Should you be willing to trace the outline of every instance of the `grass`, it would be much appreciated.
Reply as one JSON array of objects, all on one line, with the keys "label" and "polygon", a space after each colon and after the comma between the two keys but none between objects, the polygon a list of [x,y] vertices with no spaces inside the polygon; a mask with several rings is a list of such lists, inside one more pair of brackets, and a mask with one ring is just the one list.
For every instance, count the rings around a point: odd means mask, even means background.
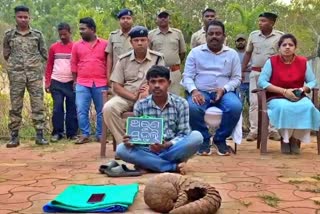
[{"label": "grass", "polygon": [[313,176],[310,178],[316,179],[314,180],[320,181],[320,174],[315,175],[317,176]]},{"label": "grass", "polygon": [[259,197],[268,205],[272,207],[277,207],[280,200],[277,196],[269,195],[260,195]]},{"label": "grass", "polygon": [[[19,132],[20,139],[33,140],[35,136],[35,131],[33,123],[32,118],[30,103],[29,96],[26,91],[24,98],[24,103],[22,113],[22,121],[21,126]],[[9,119],[10,101],[8,93],[4,93],[0,91],[0,104],[1,108],[0,115],[0,140],[4,141],[8,141],[10,137],[10,134],[8,129]],[[53,106],[53,102],[50,94],[45,93],[44,97],[45,117],[45,124],[44,133],[49,136],[52,130],[52,122],[51,122]],[[95,130],[95,116],[96,116],[93,104],[90,109],[89,115],[91,127],[93,134]]]},{"label": "grass", "polygon": [[302,180],[289,180],[289,182],[287,183],[292,184],[300,184],[306,182]]},{"label": "grass", "polygon": [[246,207],[250,207],[248,206],[252,205],[252,202],[246,201],[244,201],[240,200],[240,202],[239,200],[240,204]]},{"label": "grass", "polygon": [[319,206],[320,206],[320,201],[316,200],[315,199],[314,203]]},{"label": "grass", "polygon": [[307,188],[303,191],[307,192],[316,193],[320,193],[320,188],[313,189]]}]

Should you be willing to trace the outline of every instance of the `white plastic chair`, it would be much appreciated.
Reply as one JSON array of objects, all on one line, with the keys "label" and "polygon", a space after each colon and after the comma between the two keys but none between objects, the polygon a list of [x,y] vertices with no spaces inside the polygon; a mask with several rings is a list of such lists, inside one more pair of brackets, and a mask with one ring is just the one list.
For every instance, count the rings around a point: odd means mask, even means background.
[{"label": "white plastic chair", "polygon": [[[223,114],[222,110],[216,107],[211,107],[207,109],[205,113],[204,119],[208,127],[213,128],[217,128],[220,126],[222,115]],[[236,155],[237,149],[237,144],[241,144],[242,138],[242,114],[241,112],[240,118],[237,124],[232,133],[231,137],[235,144],[235,146],[234,151],[230,146],[230,148]]]}]

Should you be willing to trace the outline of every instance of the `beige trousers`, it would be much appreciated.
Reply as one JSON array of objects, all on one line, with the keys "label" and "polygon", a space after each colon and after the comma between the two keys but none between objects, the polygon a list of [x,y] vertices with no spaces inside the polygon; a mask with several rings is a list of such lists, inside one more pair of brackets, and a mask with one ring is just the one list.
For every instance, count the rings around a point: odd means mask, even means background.
[{"label": "beige trousers", "polygon": [[180,96],[181,96],[181,91],[182,93],[181,88],[182,88],[180,84],[181,78],[182,76],[180,70],[176,70],[178,71],[170,72],[171,87],[170,85],[169,91],[174,94]]},{"label": "beige trousers", "polygon": [[118,144],[122,142],[124,134],[125,134],[125,122],[126,121],[121,118],[121,114],[127,111],[132,111],[134,103],[123,98],[119,96],[115,95],[115,96],[105,103],[104,107],[103,108],[103,115],[104,121],[106,124],[108,128],[114,137],[117,143]]}]

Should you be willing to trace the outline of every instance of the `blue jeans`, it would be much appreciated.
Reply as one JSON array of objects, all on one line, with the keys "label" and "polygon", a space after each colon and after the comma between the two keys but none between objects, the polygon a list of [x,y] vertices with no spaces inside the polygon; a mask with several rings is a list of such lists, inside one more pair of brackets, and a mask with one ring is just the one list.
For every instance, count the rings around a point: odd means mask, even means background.
[{"label": "blue jeans", "polygon": [[102,127],[102,109],[103,105],[102,92],[103,90],[107,90],[108,88],[107,86],[97,87],[94,84],[92,87],[88,87],[77,84],[76,87],[76,100],[78,119],[79,123],[79,127],[84,137],[89,137],[90,135],[90,129],[89,112],[92,99],[93,101],[96,112],[96,135],[95,133],[96,138],[100,138],[101,137]]},{"label": "blue jeans", "polygon": [[[78,127],[77,114],[76,109],[75,98],[75,94],[73,88],[73,81],[65,83],[60,82],[52,79],[51,81],[50,90],[53,100],[53,110],[52,121],[53,127],[52,136],[57,134],[61,136],[60,137],[64,136],[64,123],[67,137],[72,137],[77,135]],[[65,110],[63,109],[65,105]]]},{"label": "blue jeans", "polygon": [[187,160],[196,153],[203,141],[202,135],[197,131],[193,131],[187,136],[186,136],[176,143],[169,148],[159,153],[154,153],[150,150],[148,146],[136,145],[130,148],[127,147],[122,143],[117,146],[116,155],[126,162],[131,163],[145,169],[151,170],[157,172],[173,172],[177,170],[177,164],[178,164]]},{"label": "blue jeans", "polygon": [[214,106],[222,110],[223,114],[221,120],[220,127],[217,129],[213,140],[215,144],[222,144],[226,145],[226,138],[230,136],[240,117],[242,110],[242,105],[240,100],[238,96],[233,92],[227,92],[219,101],[215,103],[211,103],[210,100],[214,100],[215,96],[216,96],[215,92],[210,92],[200,91],[205,98],[205,102],[203,105],[199,105],[195,104],[192,100],[192,96],[189,94],[187,98],[189,104],[190,118],[190,125],[193,130],[197,130],[203,135],[204,141],[202,145],[199,150],[199,152],[210,152],[210,134],[207,126],[204,120],[205,111],[210,107]]}]

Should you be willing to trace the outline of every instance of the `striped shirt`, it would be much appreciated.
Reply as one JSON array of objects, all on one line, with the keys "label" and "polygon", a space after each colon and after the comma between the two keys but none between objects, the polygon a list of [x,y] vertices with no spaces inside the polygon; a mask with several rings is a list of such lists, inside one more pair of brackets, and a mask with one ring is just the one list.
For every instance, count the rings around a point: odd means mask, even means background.
[{"label": "striped shirt", "polygon": [[190,133],[189,118],[189,106],[187,101],[183,98],[173,94],[168,93],[168,99],[166,105],[162,109],[156,105],[152,98],[152,95],[150,95],[144,99],[137,101],[134,107],[134,115],[138,117],[142,116],[146,116],[158,118],[163,118],[164,124],[164,141],[171,141],[172,144],[174,144]]},{"label": "striped shirt", "polygon": [[45,78],[45,82],[46,88],[50,86],[51,79],[53,79],[57,81],[65,83],[73,80],[70,64],[72,47],[74,42],[70,42],[66,45],[59,41],[55,43],[50,47],[49,51],[47,64]]}]

